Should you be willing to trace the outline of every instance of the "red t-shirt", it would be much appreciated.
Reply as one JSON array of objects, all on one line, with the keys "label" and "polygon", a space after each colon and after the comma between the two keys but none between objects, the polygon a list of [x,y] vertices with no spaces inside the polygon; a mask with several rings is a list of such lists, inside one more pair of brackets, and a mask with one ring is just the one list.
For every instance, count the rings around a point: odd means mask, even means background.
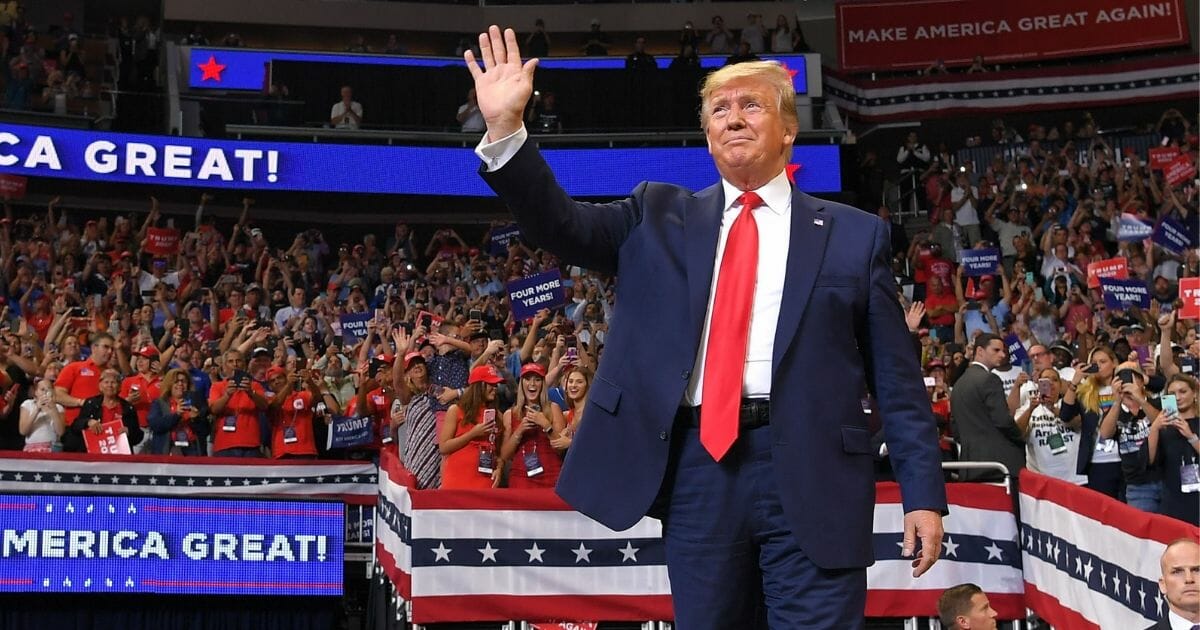
[{"label": "red t-shirt", "polygon": [[936,257],[938,258],[930,257],[927,263],[927,271],[930,276],[935,276],[940,278],[944,286],[953,289],[953,283],[954,264],[944,258]]},{"label": "red t-shirt", "polygon": [[[161,377],[152,374],[148,375],[137,374],[125,378],[120,389],[120,397],[130,402],[136,410],[140,426],[145,429],[148,425],[148,413],[154,399],[158,398],[161,393]],[[141,392],[140,400],[136,403],[130,400],[130,396],[135,386]]]},{"label": "red t-shirt", "polygon": [[[362,415],[367,415],[372,418],[374,441],[372,445],[364,448],[378,449],[383,446],[385,437],[390,435],[391,426],[390,417],[390,409],[393,395],[387,392],[381,387],[366,393],[366,410]],[[350,400],[347,406],[346,415],[351,416],[359,415],[357,408],[357,395]]]},{"label": "red t-shirt", "polygon": [[929,315],[928,319],[931,326],[946,326],[953,325],[955,321],[955,312],[954,310],[957,305],[957,299],[954,293],[944,289],[940,295],[932,291],[927,292],[925,298],[925,305],[927,312],[935,308],[945,308],[949,306],[950,310],[937,316]]},{"label": "red t-shirt", "polygon": [[34,313],[26,318],[29,325],[36,332],[39,339],[44,342],[46,338],[46,334],[53,323],[55,316],[52,312],[43,314],[38,313]]},{"label": "red t-shirt", "polygon": [[[219,451],[234,447],[255,448],[261,446],[261,438],[259,422],[259,412],[253,400],[247,392],[238,390],[231,396],[224,410],[219,416],[214,413],[213,420],[213,451]],[[213,384],[210,391],[209,402],[210,409],[222,396],[231,383],[227,379]],[[251,389],[260,396],[264,395],[264,390],[260,384],[251,380]]]},{"label": "red t-shirt", "polygon": [[[62,369],[55,383],[55,388],[64,388],[69,395],[81,399],[87,399],[100,394],[98,386],[101,370],[90,358],[86,360],[71,362]],[[69,427],[80,414],[79,407],[66,407],[64,413],[65,422]]]},{"label": "red t-shirt", "polygon": [[928,276],[927,267],[932,256],[932,251],[930,247],[926,246],[920,246],[917,251],[917,260],[915,261],[914,278],[914,282],[923,284],[927,282]]},{"label": "red t-shirt", "polygon": [[277,409],[273,409],[270,414],[272,429],[272,456],[277,459],[285,455],[315,455],[317,451],[313,431],[313,397],[310,391],[292,392]]}]

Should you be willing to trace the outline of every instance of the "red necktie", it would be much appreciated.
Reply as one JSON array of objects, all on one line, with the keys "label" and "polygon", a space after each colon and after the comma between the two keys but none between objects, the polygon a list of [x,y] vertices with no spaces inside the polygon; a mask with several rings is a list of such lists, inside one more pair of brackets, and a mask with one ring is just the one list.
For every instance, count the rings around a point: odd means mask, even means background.
[{"label": "red necktie", "polygon": [[746,192],[738,199],[743,208],[730,229],[716,281],[717,287],[712,309],[704,368],[701,413],[700,442],[718,462],[737,438],[740,404],[758,259],[758,229],[751,210],[762,204],[762,199],[755,192]]}]

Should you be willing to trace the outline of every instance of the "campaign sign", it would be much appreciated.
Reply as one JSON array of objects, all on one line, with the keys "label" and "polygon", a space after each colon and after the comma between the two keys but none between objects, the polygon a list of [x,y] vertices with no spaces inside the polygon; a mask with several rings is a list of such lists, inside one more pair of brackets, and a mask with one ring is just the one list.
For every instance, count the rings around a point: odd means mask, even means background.
[{"label": "campaign sign", "polygon": [[980,248],[961,251],[961,263],[964,269],[964,275],[977,277],[997,273],[1001,266],[1001,256],[999,248]]},{"label": "campaign sign", "polygon": [[1148,159],[1149,165],[1152,170],[1162,170],[1176,158],[1181,152],[1179,147],[1175,146],[1167,146],[1165,147],[1153,147],[1148,150]]},{"label": "campaign sign", "polygon": [[1109,309],[1125,309],[1131,307],[1149,308],[1151,304],[1151,298],[1149,290],[1143,281],[1136,279],[1120,279],[1104,278],[1100,280],[1105,303]]},{"label": "campaign sign", "polygon": [[180,233],[178,229],[168,228],[150,227],[147,231],[145,247],[146,252],[156,256],[163,256],[176,254],[179,250],[180,246]]},{"label": "campaign sign", "polygon": [[560,272],[557,268],[510,282],[505,286],[510,300],[513,317],[518,320],[524,320],[532,318],[539,310],[546,308],[553,308],[562,305],[565,301],[565,297]]},{"label": "campaign sign", "polygon": [[1173,159],[1164,169],[1164,178],[1169,186],[1174,186],[1179,185],[1193,178],[1195,170],[1189,155],[1185,154],[1180,154]]},{"label": "campaign sign", "polygon": [[[0,123],[0,173],[98,182],[248,190],[305,191],[337,193],[494,197],[495,193],[476,175],[480,163],[472,148],[226,140],[66,129]],[[561,185],[573,196],[624,197],[643,181],[663,181],[699,191],[720,179],[707,147],[670,147],[544,149],[542,153]],[[797,186],[808,192],[839,192],[841,188],[841,148],[837,145],[795,145],[788,160],[806,165],[797,174]]]},{"label": "campaign sign", "polygon": [[491,232],[490,241],[489,253],[493,255],[503,255],[507,253],[507,248],[511,241],[520,237],[520,228],[515,224],[509,224],[509,225],[493,228]]},{"label": "campaign sign", "polygon": [[25,196],[27,188],[27,177],[16,175],[4,175],[0,174],[0,197],[7,199],[20,199]]},{"label": "campaign sign", "polygon": [[1088,265],[1087,272],[1088,288],[1100,288],[1100,278],[1109,278],[1124,279],[1128,278],[1128,271],[1126,258],[1121,257],[1108,259],[1093,262]]},{"label": "campaign sign", "polygon": [[346,342],[355,343],[364,339],[367,335],[367,324],[375,315],[371,312],[364,313],[350,313],[339,316],[339,321],[343,337]]},{"label": "campaign sign", "polygon": [[341,596],[343,588],[343,504],[336,502],[211,499],[183,499],[135,496],[67,495],[0,495],[0,592],[107,594],[119,593]]},{"label": "campaign sign", "polygon": [[1016,334],[1010,334],[1003,339],[1009,354],[1011,363],[1015,365],[1024,364],[1029,362],[1029,358],[1025,346]]},{"label": "campaign sign", "polygon": [[1154,231],[1153,225],[1134,214],[1128,213],[1122,213],[1119,219],[1117,235],[1118,240],[1128,242],[1139,241],[1151,237]]},{"label": "campaign sign", "polygon": [[373,443],[372,420],[370,416],[355,417],[341,416],[334,416],[328,430],[326,447],[330,449],[348,448],[368,445]]},{"label": "campaign sign", "polygon": [[1179,319],[1200,319],[1200,277],[1190,277],[1179,279],[1179,294],[1182,301],[1182,305],[1178,312]]},{"label": "campaign sign", "polygon": [[1152,238],[1153,242],[1174,253],[1181,254],[1191,246],[1191,240],[1184,226],[1170,217],[1164,217],[1155,229]]},{"label": "campaign sign", "polygon": [[129,441],[122,422],[118,420],[102,423],[99,435],[88,429],[82,432],[87,452],[94,454],[109,454],[128,455],[132,453]]}]

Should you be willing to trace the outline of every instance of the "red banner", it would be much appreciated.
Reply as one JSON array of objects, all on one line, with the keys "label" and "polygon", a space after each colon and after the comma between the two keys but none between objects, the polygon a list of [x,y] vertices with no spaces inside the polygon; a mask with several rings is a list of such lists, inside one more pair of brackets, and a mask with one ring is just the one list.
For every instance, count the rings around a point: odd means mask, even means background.
[{"label": "red banner", "polygon": [[8,199],[20,199],[25,196],[27,187],[27,178],[19,175],[0,174],[0,197]]},{"label": "red banner", "polygon": [[1200,278],[1196,277],[1190,277],[1179,279],[1179,292],[1182,303],[1177,316],[1182,319],[1200,319]]},{"label": "red banner", "polygon": [[114,420],[102,424],[100,434],[94,433],[90,430],[84,430],[83,435],[87,451],[91,454],[115,454],[130,455],[132,452],[125,429],[121,421]]},{"label": "red banner", "polygon": [[1133,3],[1122,0],[1009,0],[1000,3],[989,0],[841,0],[837,5],[840,67],[850,71],[925,68],[940,59],[948,65],[969,64],[976,55],[982,55],[987,63],[1088,55],[1135,49],[1141,50],[1186,44],[1190,39],[1182,0]]},{"label": "red banner", "polygon": [[1176,158],[1180,153],[1179,147],[1173,146],[1167,146],[1163,147],[1153,147],[1148,150],[1148,161],[1151,169],[1162,170]]},{"label": "red banner", "polygon": [[1087,279],[1089,288],[1100,288],[1100,278],[1128,279],[1128,275],[1127,260],[1122,257],[1090,262],[1087,269]]},{"label": "red banner", "polygon": [[1179,185],[1193,178],[1195,170],[1189,155],[1185,154],[1180,154],[1174,158],[1164,167],[1164,178],[1168,185],[1173,186]]},{"label": "red banner", "polygon": [[179,251],[180,243],[180,233],[178,229],[170,228],[149,227],[147,231],[146,243],[144,248],[146,252],[156,256],[162,256],[175,254]]}]

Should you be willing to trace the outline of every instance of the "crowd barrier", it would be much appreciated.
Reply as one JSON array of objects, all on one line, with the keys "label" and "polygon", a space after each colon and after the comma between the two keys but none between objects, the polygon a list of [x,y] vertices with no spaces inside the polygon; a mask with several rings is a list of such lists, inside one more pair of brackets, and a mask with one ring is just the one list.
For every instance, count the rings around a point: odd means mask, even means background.
[{"label": "crowd barrier", "polygon": [[[630,529],[617,533],[568,508],[551,490],[415,490],[411,476],[392,453],[385,453],[381,461],[375,549],[378,561],[406,603],[411,623],[506,621],[659,621],[673,618],[659,521],[647,517]],[[897,484],[878,483],[873,545],[877,562],[868,571],[867,615],[873,617],[935,617],[936,599],[946,587],[970,581],[983,587],[1002,619],[1019,619],[1025,616],[1016,522],[1011,498],[1002,487],[972,484],[948,484],[951,514],[947,519],[942,559],[921,580],[912,579],[910,560],[900,558],[903,513]]]},{"label": "crowd barrier", "polygon": [[1158,561],[1167,543],[1178,538],[1200,539],[1200,528],[1165,516],[1144,512],[1098,493],[1066,482],[1025,470],[1020,475],[1021,548],[1023,560],[1026,602],[1034,612],[1057,628],[1083,629],[1144,628],[1154,623],[1167,609],[1157,584],[1161,571]]}]

